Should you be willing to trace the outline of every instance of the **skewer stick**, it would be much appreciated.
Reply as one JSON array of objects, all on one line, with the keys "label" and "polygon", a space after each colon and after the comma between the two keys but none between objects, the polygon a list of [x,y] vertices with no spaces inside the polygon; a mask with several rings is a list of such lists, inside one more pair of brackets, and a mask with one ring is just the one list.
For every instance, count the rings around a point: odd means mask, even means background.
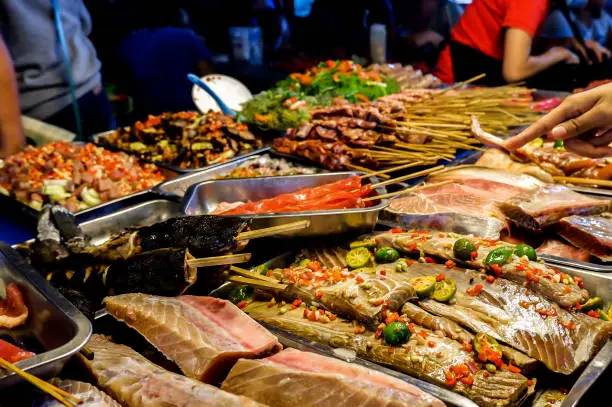
[{"label": "skewer stick", "polygon": [[377,188],[391,184],[398,183],[406,180],[420,177],[440,170],[444,168],[443,164],[438,166],[434,167],[421,171],[413,173],[393,179],[392,179],[372,185],[373,189]]},{"label": "skewer stick", "polygon": [[442,95],[447,92],[476,81],[485,77],[487,73],[483,73],[481,74],[476,76],[472,78],[465,81],[460,82],[450,87],[443,90],[439,93],[435,94],[434,97]]},{"label": "skewer stick", "polygon": [[368,175],[362,176],[359,178],[365,178],[378,175],[379,177],[387,179],[391,177],[380,171],[376,172],[368,168],[356,165],[355,164],[345,163],[344,166],[350,169],[352,169],[368,173]]},{"label": "skewer stick", "polygon": [[607,180],[593,179],[573,177],[555,176],[554,175],[553,179],[558,182],[575,184],[584,185],[594,185],[603,187],[612,188],[612,180]]},{"label": "skewer stick", "polygon": [[65,391],[22,370],[13,364],[0,357],[0,367],[13,372],[32,384],[44,392],[48,394],[63,404],[68,407],[72,407],[81,403],[82,400]]},{"label": "skewer stick", "polygon": [[191,267],[206,267],[224,265],[239,263],[243,263],[249,261],[251,257],[251,253],[243,253],[241,254],[234,254],[203,258],[199,258],[191,259],[187,260],[187,265]]},{"label": "skewer stick", "polygon": [[278,280],[274,278],[266,276],[256,273],[250,271],[239,267],[233,266],[230,267],[230,272],[234,273],[247,278],[260,280],[269,282],[279,284]]},{"label": "skewer stick", "polygon": [[229,281],[247,285],[257,288],[261,287],[270,289],[269,288],[281,290],[285,290],[288,286],[285,284],[275,283],[271,283],[266,281],[255,279],[238,276],[230,276]]},{"label": "skewer stick", "polygon": [[267,237],[277,235],[281,233],[293,231],[307,229],[310,225],[310,220],[302,220],[272,227],[249,231],[240,233],[235,239],[237,242],[259,238]]},{"label": "skewer stick", "polygon": [[443,181],[438,183],[428,184],[421,186],[408,188],[403,190],[385,194],[366,198],[362,199],[363,202],[371,201],[375,200],[388,198],[392,197],[406,194],[411,193],[425,189],[432,188],[457,182],[454,180]]},{"label": "skewer stick", "polygon": [[[374,176],[381,176],[382,178],[382,174],[387,174],[385,173],[393,172],[412,167],[421,165],[425,165],[425,161],[416,161],[408,164],[401,165],[382,170],[359,177],[362,178],[368,178]],[[389,178],[388,174],[385,178]]]}]

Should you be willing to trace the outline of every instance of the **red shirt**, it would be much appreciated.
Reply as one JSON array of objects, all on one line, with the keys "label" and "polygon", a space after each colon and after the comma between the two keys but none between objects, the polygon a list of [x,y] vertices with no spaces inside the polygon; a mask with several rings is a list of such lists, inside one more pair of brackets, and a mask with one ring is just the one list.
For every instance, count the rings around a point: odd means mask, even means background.
[{"label": "red shirt", "polygon": [[[463,15],[453,29],[451,33],[451,40],[478,50],[491,57],[501,60],[503,56],[503,28],[519,28],[526,32],[533,38],[545,20],[550,0],[474,0],[466,9]],[[447,46],[441,53],[436,69],[436,75],[446,83],[454,83],[454,78],[450,48]]]}]

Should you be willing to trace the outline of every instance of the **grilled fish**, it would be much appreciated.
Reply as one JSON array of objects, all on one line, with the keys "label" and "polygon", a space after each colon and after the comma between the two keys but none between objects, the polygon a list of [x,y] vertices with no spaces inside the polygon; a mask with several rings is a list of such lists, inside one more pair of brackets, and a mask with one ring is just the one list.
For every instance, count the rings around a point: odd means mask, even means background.
[{"label": "grilled fish", "polygon": [[[473,375],[474,381],[471,386],[459,381],[452,384],[452,390],[468,397],[481,406],[502,406],[517,405],[527,395],[528,389],[527,378],[520,374],[507,371],[500,371],[494,374],[485,373],[483,366],[473,362],[473,353],[465,351],[461,343],[446,337],[441,337],[426,329],[414,327],[414,333],[405,347],[392,347],[385,344],[382,339],[378,339],[375,333],[353,322],[339,318],[326,323],[311,321],[304,317],[304,308],[290,309],[282,314],[277,307],[270,307],[268,302],[255,301],[248,304],[243,310],[258,321],[332,347],[352,349],[361,357],[375,363],[385,365],[444,387],[449,387],[446,376],[451,366],[465,364],[473,365],[476,370]],[[421,344],[425,335],[430,345]]]},{"label": "grilled fish", "polygon": [[551,185],[517,195],[505,202],[500,202],[499,207],[510,220],[520,226],[533,231],[541,231],[546,227],[556,223],[563,218],[572,215],[597,215],[610,209],[611,201],[591,198],[573,191],[563,185]]},{"label": "grilled fish", "polygon": [[223,390],[249,397],[272,407],[294,406],[307,407],[333,407],[340,406],[363,407],[387,407],[418,406],[443,407],[444,403],[419,389],[398,379],[355,365],[317,354],[291,349],[287,349],[266,359],[254,360],[240,359],[221,386]]},{"label": "grilled fish", "polygon": [[130,407],[263,407],[264,405],[244,397],[234,395],[207,384],[170,372],[152,363],[130,348],[126,346],[113,343],[104,336],[93,334],[87,345],[88,349],[93,352],[93,358],[90,360],[82,356],[79,357],[95,378],[99,386],[124,406]]},{"label": "grilled fish", "polygon": [[603,261],[607,262],[612,261],[612,214],[607,213],[600,216],[572,216],[562,219],[557,225],[557,232],[568,241],[577,247],[584,250]]},{"label": "grilled fish", "polygon": [[[393,273],[394,264],[382,265],[378,267],[386,270],[387,277],[409,279],[422,276],[435,276],[442,273],[448,278],[452,278],[457,283],[456,302],[452,305],[428,299],[418,301],[418,306],[427,311],[455,322],[474,332],[487,334],[511,346],[544,363],[550,370],[568,375],[590,360],[612,335],[612,323],[593,318],[583,313],[565,311],[528,288],[501,278],[489,283],[483,273],[454,267],[450,269],[443,265],[415,263],[402,273]],[[451,334],[462,335],[454,326],[447,327],[438,322],[436,328]],[[412,320],[417,313],[410,309],[415,305],[407,305],[402,309]],[[478,285],[482,289],[475,295],[474,288]]]},{"label": "grilled fish", "polygon": [[[113,399],[108,395],[91,384],[72,380],[62,380],[55,378],[49,381],[53,385],[67,392],[81,400],[82,402],[81,406],[86,407],[122,407],[119,403]],[[38,407],[61,407],[65,405],[47,395],[41,402],[34,404]]]},{"label": "grilled fish", "polygon": [[275,337],[228,301],[207,297],[184,296],[176,298],[161,297],[141,294],[125,294],[120,296],[108,297],[103,301],[110,314],[129,325],[140,333],[162,353],[177,364],[188,377],[207,382],[217,382],[239,358],[252,358],[272,353],[282,348]]},{"label": "grilled fish", "polygon": [[[589,297],[588,291],[584,290],[570,276],[563,274],[552,268],[540,263],[521,258],[513,254],[507,263],[500,266],[501,277],[521,284],[525,283],[529,284],[530,289],[565,308],[584,303]],[[513,248],[513,246],[503,242],[464,235],[423,231],[419,232],[395,233],[388,232],[376,235],[377,242],[384,246],[392,246],[401,251],[409,253],[414,252],[461,262],[455,255],[453,251],[453,245],[458,238],[468,238],[477,245],[476,257],[464,263],[478,269],[486,268],[484,261],[491,250],[501,246]]]}]

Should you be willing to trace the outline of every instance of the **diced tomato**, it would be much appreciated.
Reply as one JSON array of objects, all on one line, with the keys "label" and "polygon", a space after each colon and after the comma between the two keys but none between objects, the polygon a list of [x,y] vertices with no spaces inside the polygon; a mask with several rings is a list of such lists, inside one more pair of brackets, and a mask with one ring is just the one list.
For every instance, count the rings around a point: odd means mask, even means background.
[{"label": "diced tomato", "polygon": [[436,344],[434,342],[430,341],[428,341],[427,344],[428,347],[432,348],[436,347]]},{"label": "diced tomato", "polygon": [[451,387],[452,387],[456,384],[456,380],[453,373],[449,371],[447,371],[446,373],[445,371],[446,384]]}]

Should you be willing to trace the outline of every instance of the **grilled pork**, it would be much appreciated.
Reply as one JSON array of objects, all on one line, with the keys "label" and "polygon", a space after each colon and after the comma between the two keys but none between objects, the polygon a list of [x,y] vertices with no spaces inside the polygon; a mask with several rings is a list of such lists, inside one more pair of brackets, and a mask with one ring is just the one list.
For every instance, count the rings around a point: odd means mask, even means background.
[{"label": "grilled pork", "polygon": [[110,314],[135,329],[167,357],[176,363],[187,376],[206,382],[217,382],[239,358],[251,358],[267,355],[280,349],[280,345],[275,337],[228,301],[207,297],[184,296],[176,298],[162,297],[140,294],[126,294],[118,296],[105,298],[104,303]]},{"label": "grilled pork", "polygon": [[113,343],[104,336],[93,334],[87,345],[88,349],[93,353],[93,359],[88,359],[83,356],[79,357],[97,381],[97,385],[126,407],[263,407],[263,405],[247,398],[231,394],[212,386],[168,371],[152,363],[130,348],[126,346]]},{"label": "grilled pork", "polygon": [[419,389],[398,379],[352,364],[316,354],[288,349],[266,359],[254,360],[240,359],[221,386],[223,390],[248,397],[272,407],[294,406],[307,407],[333,407],[340,406],[363,407],[400,407],[404,406],[425,407],[443,407],[444,403]]}]

